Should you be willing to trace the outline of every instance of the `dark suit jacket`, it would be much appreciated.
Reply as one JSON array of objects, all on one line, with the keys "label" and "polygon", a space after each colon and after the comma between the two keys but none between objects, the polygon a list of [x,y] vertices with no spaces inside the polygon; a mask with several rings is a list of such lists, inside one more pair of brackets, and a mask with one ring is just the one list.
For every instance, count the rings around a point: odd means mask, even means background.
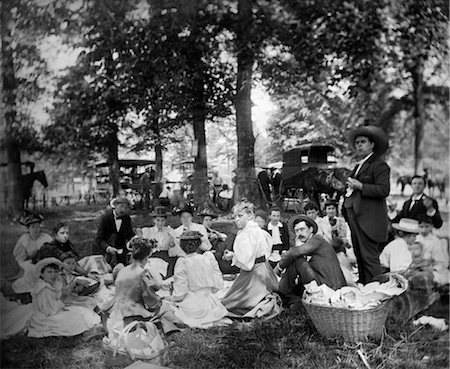
[{"label": "dark suit jacket", "polygon": [[[402,209],[394,219],[393,222],[398,223],[401,218],[409,218],[419,220],[424,216],[426,216],[427,210],[425,206],[421,200],[416,202],[410,210],[412,198],[408,199],[403,205]],[[443,223],[438,207],[437,201],[424,194],[423,193],[422,198],[429,198],[432,200],[433,206],[436,210],[434,216],[430,217],[435,228],[440,228]]]},{"label": "dark suit jacket", "polygon": [[363,165],[358,174],[354,177],[355,169],[350,176],[355,178],[363,184],[362,190],[354,190],[350,197],[346,197],[344,201],[343,212],[344,217],[347,219],[346,209],[352,208],[355,214],[358,223],[369,238],[377,242],[383,242],[387,240],[389,220],[387,214],[387,209],[385,199],[389,194],[390,190],[390,168],[385,161],[373,154]]},{"label": "dark suit jacket", "polygon": [[126,215],[123,217],[121,226],[119,231],[116,230],[114,215],[112,210],[107,210],[100,218],[99,226],[93,247],[93,253],[105,255],[107,246],[112,246],[116,248],[124,250],[122,254],[117,256],[117,262],[124,262],[126,259],[126,255],[128,251],[126,248],[126,243],[134,236],[134,232],[132,228],[130,215]]},{"label": "dark suit jacket", "polygon": [[279,265],[283,269],[287,268],[299,258],[308,255],[312,257],[308,262],[309,264],[319,277],[318,285],[325,284],[335,290],[340,288],[346,285],[345,279],[340,266],[336,253],[330,244],[320,235],[314,234],[309,240],[302,245],[294,247],[282,255]]},{"label": "dark suit jacket", "polygon": [[[285,250],[289,250],[290,246],[290,239],[288,227],[286,223],[282,222],[281,222],[283,226],[280,229],[280,236],[282,243],[282,244],[273,246],[273,250],[278,250],[280,251]],[[272,237],[272,230],[268,230],[268,224],[265,228],[265,229]]]}]

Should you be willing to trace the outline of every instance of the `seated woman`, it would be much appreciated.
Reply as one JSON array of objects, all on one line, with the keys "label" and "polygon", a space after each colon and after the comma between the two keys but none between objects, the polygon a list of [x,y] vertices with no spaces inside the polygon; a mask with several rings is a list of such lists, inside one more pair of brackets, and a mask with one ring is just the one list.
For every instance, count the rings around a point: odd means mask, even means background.
[{"label": "seated woman", "polygon": [[[41,230],[42,217],[34,214],[27,217],[20,223],[27,228],[27,232],[23,233],[18,240],[13,250],[13,255],[18,264],[25,275],[33,268],[31,260],[36,253],[44,244],[52,241],[52,237]],[[13,284],[13,288],[16,293],[26,293],[31,291],[25,282],[19,280],[18,283]]]},{"label": "seated woman", "polygon": [[65,267],[61,272],[61,280],[63,284],[62,291],[62,301],[67,305],[79,305],[93,310],[97,304],[95,298],[85,295],[95,292],[98,288],[100,284],[99,282],[91,285],[88,280],[79,280],[74,273],[75,268],[77,264],[75,254],[70,251],[60,254],[59,260],[64,263]]},{"label": "seated woman", "polygon": [[[69,239],[69,228],[67,224],[63,222],[58,222],[55,226],[52,231],[53,239],[50,243],[56,247],[61,253],[72,252],[77,259],[79,256],[72,243]],[[77,261],[74,267],[74,271],[80,275],[94,279],[99,280],[98,273],[90,272],[81,267]]]},{"label": "seated woman", "polygon": [[154,317],[160,317],[164,332],[167,332],[179,329],[172,323],[177,320],[174,315],[172,310],[167,302],[162,301],[155,292],[163,286],[143,267],[146,265],[148,258],[156,247],[156,242],[135,236],[130,242],[128,247],[131,248],[132,258],[131,263],[119,270],[115,282],[115,300],[108,320],[106,324],[109,334],[113,335],[115,331],[120,331],[125,326],[134,320],[147,321]]},{"label": "seated woman", "polygon": [[202,254],[198,253],[201,242],[202,235],[196,231],[189,231],[182,234],[180,242],[181,247],[186,254],[186,257],[179,258],[175,267],[175,271],[173,289],[173,295],[165,299],[175,302],[175,316],[186,325],[192,328],[208,328],[215,325],[231,324],[231,320],[225,318],[228,312],[219,299],[213,294],[224,287],[222,275],[217,262],[214,256],[211,252],[207,251]]},{"label": "seated woman", "polygon": [[100,323],[100,317],[91,310],[80,306],[66,306],[61,299],[62,293],[62,283],[60,277],[60,270],[63,265],[60,260],[53,258],[45,258],[37,263],[35,271],[39,279],[38,283],[32,293],[33,299],[33,314],[30,320],[28,332],[28,336],[33,337],[66,336],[74,336],[82,333]]},{"label": "seated woman", "polygon": [[233,247],[233,251],[225,250],[224,258],[232,261],[232,265],[236,265],[242,270],[230,289],[221,301],[229,312],[228,316],[232,317],[251,318],[264,316],[268,318],[278,315],[282,311],[281,302],[278,295],[272,292],[278,289],[277,279],[268,261],[272,247],[271,236],[254,222],[254,205],[246,201],[242,201],[234,206],[233,211],[236,225],[239,229]]}]

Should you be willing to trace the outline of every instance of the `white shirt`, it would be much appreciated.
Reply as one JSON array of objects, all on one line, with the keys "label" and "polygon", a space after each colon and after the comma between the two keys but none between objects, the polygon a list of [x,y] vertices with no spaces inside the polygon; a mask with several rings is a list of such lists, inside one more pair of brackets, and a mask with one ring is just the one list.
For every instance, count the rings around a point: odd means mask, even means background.
[{"label": "white shirt", "polygon": [[267,226],[268,230],[272,232],[272,245],[277,245],[282,244],[282,242],[280,234],[280,228],[284,225],[280,222],[277,223],[279,224],[273,225],[270,221]]},{"label": "white shirt", "polygon": [[390,269],[390,272],[400,272],[405,271],[409,267],[412,262],[412,256],[409,250],[408,246],[406,242],[403,238],[397,238],[392,241],[384,248],[379,257],[380,263],[382,266]]},{"label": "white shirt", "polygon": [[170,226],[165,226],[159,229],[155,226],[151,227],[146,227],[142,228],[142,237],[146,239],[154,239],[157,241],[158,247],[160,251],[168,251],[170,247],[174,245],[172,234],[173,230]]},{"label": "white shirt", "polygon": [[114,210],[113,212],[115,222],[116,230],[118,233],[119,231],[122,223],[122,219],[119,219],[116,214]]}]

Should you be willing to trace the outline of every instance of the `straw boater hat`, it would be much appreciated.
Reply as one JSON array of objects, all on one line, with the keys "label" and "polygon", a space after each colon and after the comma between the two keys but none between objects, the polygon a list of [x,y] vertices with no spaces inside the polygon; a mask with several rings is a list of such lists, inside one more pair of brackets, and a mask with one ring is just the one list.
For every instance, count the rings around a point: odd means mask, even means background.
[{"label": "straw boater hat", "polygon": [[351,145],[354,150],[355,146],[355,139],[360,136],[368,137],[375,143],[374,148],[374,153],[379,156],[384,154],[388,148],[388,138],[384,131],[380,127],[372,126],[368,125],[370,126],[365,126],[357,128],[353,130],[345,132],[344,136]]},{"label": "straw boater hat", "polygon": [[111,200],[110,205],[113,209],[114,208],[119,204],[125,204],[130,205],[130,203],[128,199],[124,197],[119,197]]},{"label": "straw boater hat", "polygon": [[392,227],[398,230],[409,233],[419,233],[419,223],[417,220],[413,219],[405,218],[401,218],[403,219],[400,219],[399,223],[394,223],[393,222]]},{"label": "straw boater hat", "polygon": [[60,269],[63,267],[63,263],[58,259],[54,257],[48,257],[50,258],[45,258],[39,261],[35,266],[35,274],[38,279],[41,275],[43,269],[47,266],[51,264],[56,264]]},{"label": "straw boater hat", "polygon": [[305,215],[299,215],[292,217],[289,221],[289,227],[292,232],[295,233],[295,232],[294,228],[296,224],[302,221],[304,221],[308,226],[313,228],[313,234],[317,233],[318,229],[318,226],[316,222],[311,218]]},{"label": "straw boater hat", "polygon": [[34,223],[41,223],[41,222],[43,219],[43,217],[37,214],[31,214],[24,219],[20,221],[20,225],[21,224],[28,227],[30,225]]},{"label": "straw boater hat", "polygon": [[162,206],[156,206],[153,213],[150,213],[150,216],[157,217],[166,217],[172,213],[168,212],[167,213],[166,207]]},{"label": "straw boater hat", "polygon": [[205,217],[208,216],[212,218],[217,218],[218,216],[210,209],[205,208],[200,213],[196,214],[201,217]]}]

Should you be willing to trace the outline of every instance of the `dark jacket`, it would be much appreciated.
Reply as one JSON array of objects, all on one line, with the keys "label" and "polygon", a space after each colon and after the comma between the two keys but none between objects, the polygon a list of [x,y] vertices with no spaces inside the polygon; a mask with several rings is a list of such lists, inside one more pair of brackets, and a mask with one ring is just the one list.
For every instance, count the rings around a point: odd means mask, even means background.
[{"label": "dark jacket", "polygon": [[340,266],[336,253],[332,247],[324,238],[319,235],[315,234],[306,242],[300,246],[295,246],[281,256],[281,260],[279,262],[279,266],[283,269],[287,268],[297,260],[295,259],[305,256],[311,256],[311,258],[308,262],[309,264],[319,277],[318,285],[325,284],[331,288],[336,290],[346,285],[345,279]]},{"label": "dark jacket", "polygon": [[438,207],[437,201],[424,194],[423,193],[421,200],[417,201],[410,210],[412,198],[408,199],[403,205],[401,210],[392,222],[397,224],[401,218],[408,218],[415,219],[419,221],[422,217],[427,216],[427,210],[422,200],[424,197],[432,199],[433,206],[436,210],[435,214],[430,218],[435,228],[440,228],[443,223]]},{"label": "dark jacket", "polygon": [[346,210],[352,207],[358,223],[368,237],[377,242],[382,242],[387,241],[389,220],[387,214],[387,210],[385,198],[389,195],[390,189],[390,169],[386,162],[376,155],[372,155],[362,166],[358,174],[354,177],[355,169],[350,176],[360,181],[363,185],[362,190],[355,190],[350,197],[346,197],[344,203],[342,210],[344,217],[348,222]]},{"label": "dark jacket", "polygon": [[123,216],[120,230],[116,230],[114,215],[112,210],[108,210],[101,216],[97,233],[93,247],[93,254],[98,254],[105,255],[107,247],[110,246],[124,250],[122,254],[117,255],[117,262],[126,263],[126,255],[127,253],[126,244],[135,234],[132,228],[130,215]]},{"label": "dark jacket", "polygon": [[[289,250],[290,246],[290,242],[289,241],[290,239],[288,227],[286,223],[282,222],[282,227],[278,230],[280,230],[280,238],[282,242],[281,244],[273,246],[272,250],[278,250],[280,251],[285,250]],[[265,229],[272,237],[272,230],[268,230],[268,225],[266,225]]]}]

